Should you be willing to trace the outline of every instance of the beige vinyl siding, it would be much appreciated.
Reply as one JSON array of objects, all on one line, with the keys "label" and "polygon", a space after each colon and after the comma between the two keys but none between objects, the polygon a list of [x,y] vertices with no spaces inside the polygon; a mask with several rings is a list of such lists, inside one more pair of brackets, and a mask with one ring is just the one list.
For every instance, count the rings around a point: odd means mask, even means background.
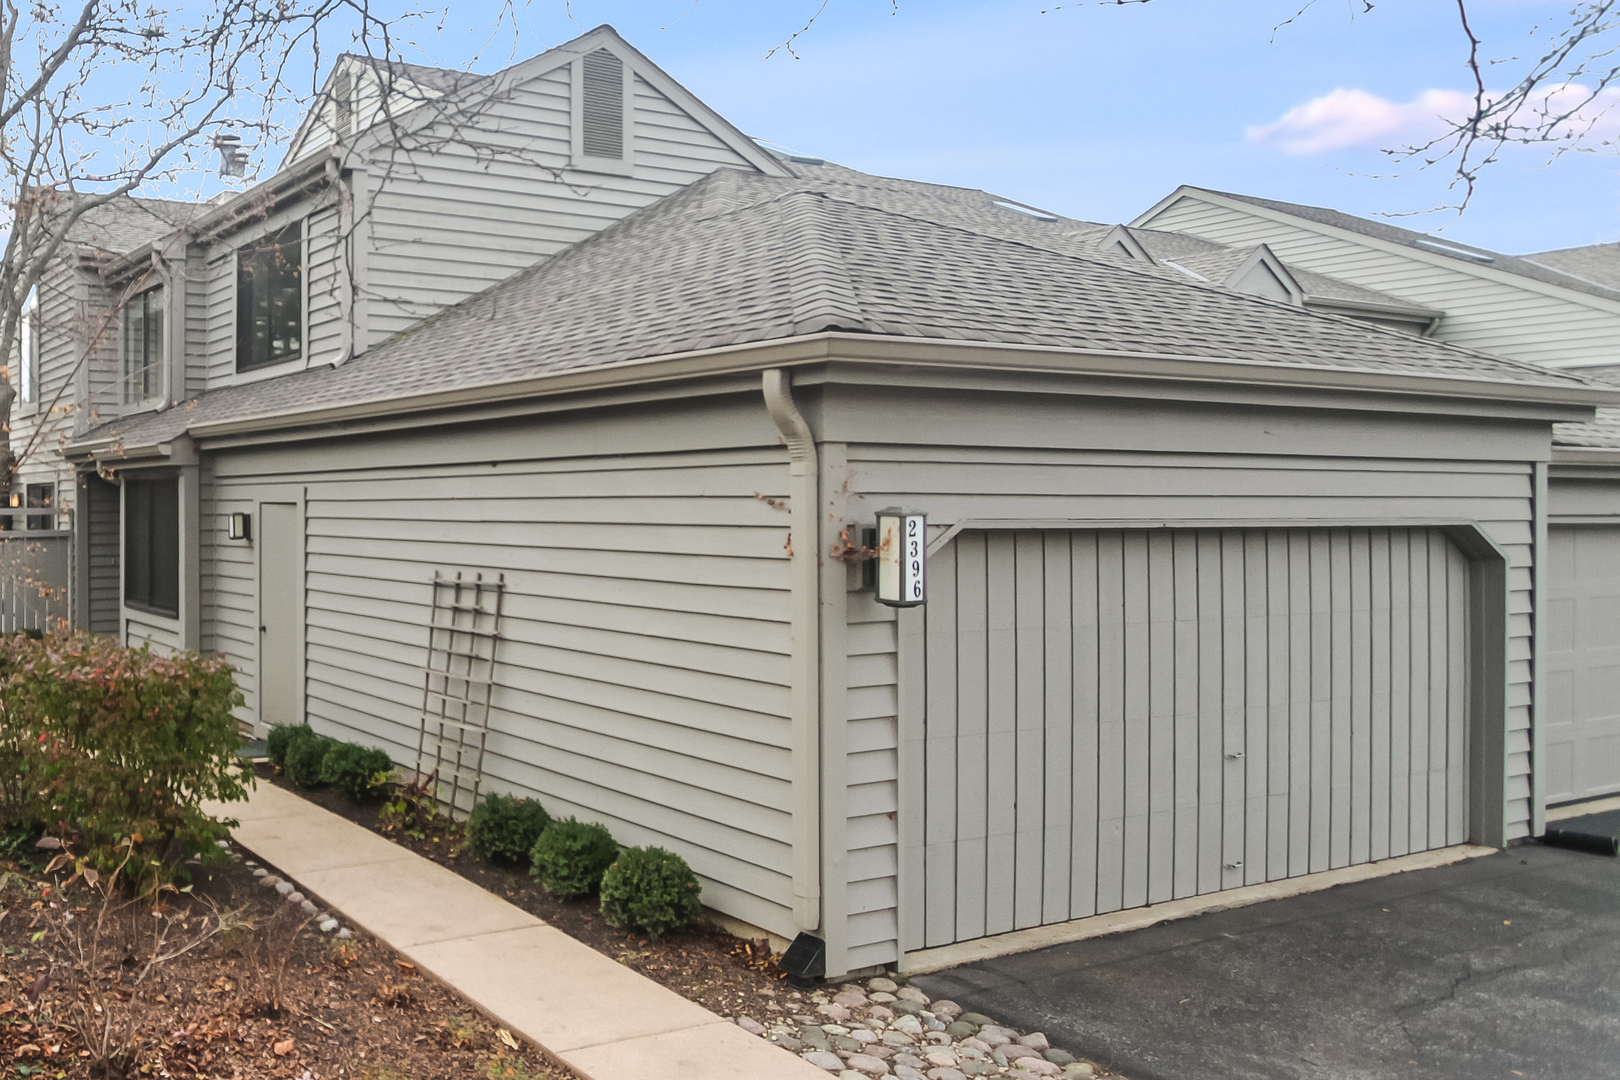
[{"label": "beige vinyl siding", "polygon": [[635,79],[632,177],[599,174],[570,169],[570,76],[565,66],[521,85],[478,110],[453,133],[445,123],[418,139],[419,148],[390,157],[378,150],[370,167],[375,191],[369,223],[373,243],[366,270],[371,342],[383,341],[446,306],[498,282],[722,166],[753,168],[744,159],[639,76]]},{"label": "beige vinyl siding", "polygon": [[1600,309],[1606,302],[1594,299],[1590,305],[1548,294],[1546,285],[1526,279],[1523,286],[1490,279],[1459,261],[1387,250],[1349,235],[1337,235],[1327,228],[1280,221],[1184,195],[1145,223],[1153,228],[1188,233],[1219,243],[1243,246],[1266,242],[1284,262],[1445,311],[1434,338],[1523,360],[1557,366],[1615,362],[1620,356],[1620,313]]},{"label": "beige vinyl siding", "polygon": [[[538,795],[553,814],[603,822],[626,844],[659,844],[684,855],[703,880],[705,903],[777,933],[792,934],[789,852],[789,660],[787,516],[755,495],[784,498],[788,482],[785,452],[771,444],[765,412],[751,401],[746,416],[697,409],[660,420],[567,421],[434,432],[300,450],[217,453],[208,521],[295,485],[304,491],[307,716],[317,731],[386,748],[397,763],[414,765],[434,571],[503,573],[506,583],[486,769],[487,789]],[[241,667],[250,688],[254,666],[249,554],[215,539],[209,561],[210,641]],[[741,431],[753,448],[706,448],[693,441],[730,439],[710,433]],[[687,449],[639,453],[627,448],[673,444]],[[557,452],[545,460],[530,456],[541,446]]]},{"label": "beige vinyl siding", "polygon": [[[1372,438],[1368,418],[1323,415],[1296,431],[1278,415],[1176,411],[1174,406],[1160,406],[1156,424],[1146,424],[1121,402],[1090,411],[1071,405],[1031,406],[984,397],[932,415],[937,438],[1039,444],[1110,439],[1108,416],[1135,433],[1129,439],[1161,450],[1025,449],[1009,446],[848,443],[848,521],[870,521],[877,510],[898,505],[928,513],[931,534],[963,519],[1070,521],[1289,521],[1317,527],[1395,519],[1477,521],[1511,559],[1507,836],[1520,839],[1530,833],[1531,466],[1528,461],[1468,459],[1476,444],[1461,434],[1428,438],[1409,421],[1406,437]],[[849,871],[846,900],[849,970],[898,959],[898,922],[893,897],[898,835],[895,627],[894,614],[853,583],[847,599],[850,739],[847,755]],[[823,408],[832,436],[880,429],[907,410],[885,395],[887,408],[853,397]],[[1259,432],[1280,436],[1277,456],[1194,450],[1190,447],[1253,444]],[[1390,458],[1350,456],[1382,448]],[[1431,457],[1410,456],[1427,443]]]}]

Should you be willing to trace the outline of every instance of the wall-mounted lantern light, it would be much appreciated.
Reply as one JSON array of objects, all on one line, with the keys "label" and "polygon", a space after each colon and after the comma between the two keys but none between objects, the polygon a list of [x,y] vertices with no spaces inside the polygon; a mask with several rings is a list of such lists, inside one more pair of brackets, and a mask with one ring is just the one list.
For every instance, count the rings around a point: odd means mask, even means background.
[{"label": "wall-mounted lantern light", "polygon": [[229,516],[228,538],[232,540],[251,541],[251,515],[243,512],[235,512]]},{"label": "wall-mounted lantern light", "polygon": [[13,492],[8,495],[8,506],[11,508],[21,508],[23,504],[22,494]]},{"label": "wall-mounted lantern light", "polygon": [[876,599],[881,603],[898,607],[910,607],[925,604],[926,519],[923,513],[892,508],[878,511],[876,537],[877,586]]}]

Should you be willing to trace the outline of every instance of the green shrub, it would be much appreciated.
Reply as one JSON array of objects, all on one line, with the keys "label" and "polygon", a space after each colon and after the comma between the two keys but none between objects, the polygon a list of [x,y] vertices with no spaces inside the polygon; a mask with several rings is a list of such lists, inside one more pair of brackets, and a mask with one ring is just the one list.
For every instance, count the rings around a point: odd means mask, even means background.
[{"label": "green shrub", "polygon": [[601,911],[608,924],[626,930],[640,930],[654,939],[691,925],[701,913],[700,884],[684,859],[660,847],[627,848],[605,872],[601,881]]},{"label": "green shrub", "polygon": [[467,847],[479,857],[492,862],[525,862],[541,834],[552,821],[539,801],[490,792],[473,809],[466,823],[465,832]]},{"label": "green shrub", "polygon": [[91,634],[54,633],[38,639],[22,634],[0,638],[0,809],[7,826],[44,828],[87,865],[106,873],[123,863],[125,872],[147,888],[184,876],[185,857],[220,858],[215,843],[235,821],[215,821],[201,810],[203,801],[244,801],[253,779],[236,754],[240,741],[233,709],[243,703],[229,663],[192,652],[163,657],[146,648],[130,649]]},{"label": "green shrub", "polygon": [[266,752],[271,764],[278,768],[284,768],[288,752],[295,743],[315,734],[308,725],[277,724],[271,726],[266,738]]},{"label": "green shrub", "polygon": [[295,740],[288,750],[284,772],[287,778],[300,787],[312,788],[324,783],[324,762],[329,752],[338,745],[337,741],[325,736],[314,735]]},{"label": "green shrub", "polygon": [[586,895],[597,888],[604,872],[618,855],[618,847],[607,828],[598,824],[585,824],[571,818],[554,822],[542,832],[531,850],[531,874],[552,894],[566,898]]},{"label": "green shrub", "polygon": [[387,752],[379,748],[370,748],[349,742],[340,742],[329,748],[321,764],[320,778],[322,782],[336,787],[354,802],[362,802],[376,794],[388,780],[393,764]]}]

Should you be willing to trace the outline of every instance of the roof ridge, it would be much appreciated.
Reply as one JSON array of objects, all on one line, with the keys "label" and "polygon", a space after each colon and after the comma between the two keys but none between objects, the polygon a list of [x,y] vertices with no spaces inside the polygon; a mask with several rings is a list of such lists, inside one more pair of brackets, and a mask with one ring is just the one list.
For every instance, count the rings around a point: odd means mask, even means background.
[{"label": "roof ridge", "polygon": [[824,211],[827,196],[818,192],[792,191],[769,201],[781,204],[789,239],[787,251],[802,250],[804,254],[793,259],[788,269],[788,288],[792,309],[793,333],[804,334],[833,330],[867,331],[870,327],[862,312],[852,276],[830,236],[830,224]]}]

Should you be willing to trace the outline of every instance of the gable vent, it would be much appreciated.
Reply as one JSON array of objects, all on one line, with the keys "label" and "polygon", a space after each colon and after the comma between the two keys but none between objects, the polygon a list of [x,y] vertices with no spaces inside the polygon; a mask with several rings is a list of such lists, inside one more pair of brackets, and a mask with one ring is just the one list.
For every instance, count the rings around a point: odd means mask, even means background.
[{"label": "gable vent", "polygon": [[600,49],[582,58],[582,148],[585,155],[622,160],[624,156],[624,116],[623,61],[608,49]]},{"label": "gable vent", "polygon": [[334,129],[340,138],[351,134],[353,118],[352,85],[350,73],[345,70],[337,74],[333,79],[332,94],[334,105]]}]

